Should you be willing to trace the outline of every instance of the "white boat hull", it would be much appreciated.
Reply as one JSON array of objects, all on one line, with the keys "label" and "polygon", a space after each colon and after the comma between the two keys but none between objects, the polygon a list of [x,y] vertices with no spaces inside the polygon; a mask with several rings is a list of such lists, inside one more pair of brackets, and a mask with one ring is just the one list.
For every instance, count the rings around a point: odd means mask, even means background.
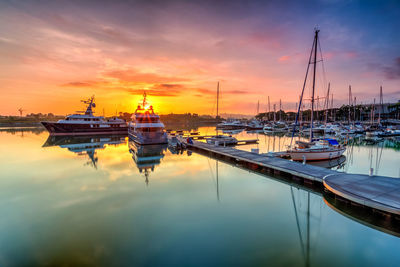
[{"label": "white boat hull", "polygon": [[141,145],[160,144],[168,144],[168,140],[167,135],[165,132],[148,132],[150,133],[137,132],[133,131],[130,127],[129,132],[129,138],[135,142]]},{"label": "white boat hull", "polygon": [[347,149],[344,147],[336,149],[331,149],[319,151],[310,151],[294,150],[288,151],[288,153],[293,161],[303,161],[305,157],[306,162],[307,161],[314,161],[332,159],[340,157],[344,152]]}]

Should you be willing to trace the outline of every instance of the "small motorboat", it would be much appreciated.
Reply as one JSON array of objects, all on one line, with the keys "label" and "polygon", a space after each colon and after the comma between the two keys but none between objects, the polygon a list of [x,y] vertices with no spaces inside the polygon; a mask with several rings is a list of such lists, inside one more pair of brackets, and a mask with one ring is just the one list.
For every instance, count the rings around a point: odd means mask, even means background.
[{"label": "small motorboat", "polygon": [[234,145],[235,145],[239,142],[238,141],[235,137],[224,135],[217,135],[206,139],[206,141],[208,144],[225,146]]}]

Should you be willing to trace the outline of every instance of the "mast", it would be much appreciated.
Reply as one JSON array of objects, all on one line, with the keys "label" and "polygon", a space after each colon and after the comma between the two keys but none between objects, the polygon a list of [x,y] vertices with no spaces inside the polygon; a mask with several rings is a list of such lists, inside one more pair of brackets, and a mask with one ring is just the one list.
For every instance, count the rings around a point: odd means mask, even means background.
[{"label": "mast", "polygon": [[280,107],[279,111],[280,115],[279,120],[282,121],[282,102],[280,98]]},{"label": "mast", "polygon": [[353,118],[353,127],[355,125],[356,117],[356,97],[354,97],[353,108],[353,113],[354,111]]},{"label": "mast", "polygon": [[[300,114],[302,117],[301,110],[303,106],[304,106],[302,102],[305,88],[306,86],[307,79],[309,72],[310,65],[312,60],[312,56],[314,48],[314,46],[317,40],[314,37],[313,42],[313,44],[311,50],[307,66],[307,68],[304,81],[303,86],[300,97],[297,114],[296,115],[295,122],[293,128],[291,140],[290,145],[291,148],[292,146],[293,139],[295,132],[295,131],[299,117]],[[316,38],[317,36],[317,31],[319,30],[316,30]],[[312,134],[312,130],[311,128],[311,132]],[[301,123],[300,126],[301,128]]]},{"label": "mast", "polygon": [[314,107],[314,99],[315,89],[316,71],[317,55],[318,37],[319,30],[317,29],[315,30],[314,47],[314,59],[313,64],[314,62],[313,71],[313,81],[312,88],[311,107],[311,118],[310,137],[310,142],[312,142],[313,138],[313,131]]},{"label": "mast", "polygon": [[378,124],[380,124],[381,120],[381,114],[383,111],[383,99],[382,86],[380,86],[380,101],[379,105],[380,103],[379,111]]},{"label": "mast", "polygon": [[217,87],[217,104],[216,113],[216,117],[218,120],[219,112],[219,82],[218,80]]},{"label": "mast", "polygon": [[94,95],[88,100],[82,100],[80,101],[86,104],[88,104],[87,108],[85,112],[85,115],[89,115],[92,116],[93,114],[92,106],[93,107],[95,107],[96,106],[94,102]]},{"label": "mast", "polygon": [[256,115],[260,114],[259,113],[259,101],[258,99],[257,108],[257,114]]},{"label": "mast", "polygon": [[274,109],[274,122],[276,122],[276,104],[273,105]]},{"label": "mast", "polygon": [[329,103],[330,86],[330,83],[328,83],[328,87],[327,96],[325,102],[326,103],[325,108],[326,108],[325,113],[325,128],[326,126],[328,117]]},{"label": "mast", "polygon": [[270,98],[268,95],[268,120],[270,120],[270,114],[271,110],[270,103]]},{"label": "mast", "polygon": [[[217,87],[217,102],[216,115],[217,123],[219,119],[219,82],[218,80]],[[218,127],[216,127],[216,134],[218,137]]]},{"label": "mast", "polygon": [[374,123],[375,111],[375,97],[374,100],[371,110],[371,125],[375,124]]},{"label": "mast", "polygon": [[331,95],[331,105],[332,111],[331,118],[332,116],[334,123],[336,120],[335,121],[336,117],[336,112],[333,107],[333,92]]},{"label": "mast", "polygon": [[349,85],[349,93],[348,98],[349,102],[348,111],[348,122],[349,126],[350,124],[351,118],[350,120],[351,114],[351,97],[352,99],[351,92],[351,85]]}]

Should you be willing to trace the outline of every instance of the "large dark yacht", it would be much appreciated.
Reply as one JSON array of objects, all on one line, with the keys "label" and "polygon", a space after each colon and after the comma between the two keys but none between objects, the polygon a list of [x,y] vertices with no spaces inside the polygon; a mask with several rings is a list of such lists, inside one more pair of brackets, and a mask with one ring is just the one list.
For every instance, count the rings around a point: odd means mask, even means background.
[{"label": "large dark yacht", "polygon": [[60,120],[57,122],[41,122],[51,135],[67,135],[110,134],[127,134],[128,130],[127,124],[125,120],[116,117],[106,120],[101,116],[94,116],[92,108],[95,108],[94,97],[93,95],[90,99],[82,101],[83,103],[87,104],[87,110],[82,114],[75,114],[69,115],[64,119]]}]

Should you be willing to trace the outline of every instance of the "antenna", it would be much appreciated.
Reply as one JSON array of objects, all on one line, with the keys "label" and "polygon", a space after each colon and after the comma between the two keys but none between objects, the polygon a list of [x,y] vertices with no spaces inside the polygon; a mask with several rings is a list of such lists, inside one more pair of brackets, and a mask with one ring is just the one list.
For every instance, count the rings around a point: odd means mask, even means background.
[{"label": "antenna", "polygon": [[22,117],[22,115],[25,110],[24,110],[21,108],[18,109],[19,112],[21,117]]}]

